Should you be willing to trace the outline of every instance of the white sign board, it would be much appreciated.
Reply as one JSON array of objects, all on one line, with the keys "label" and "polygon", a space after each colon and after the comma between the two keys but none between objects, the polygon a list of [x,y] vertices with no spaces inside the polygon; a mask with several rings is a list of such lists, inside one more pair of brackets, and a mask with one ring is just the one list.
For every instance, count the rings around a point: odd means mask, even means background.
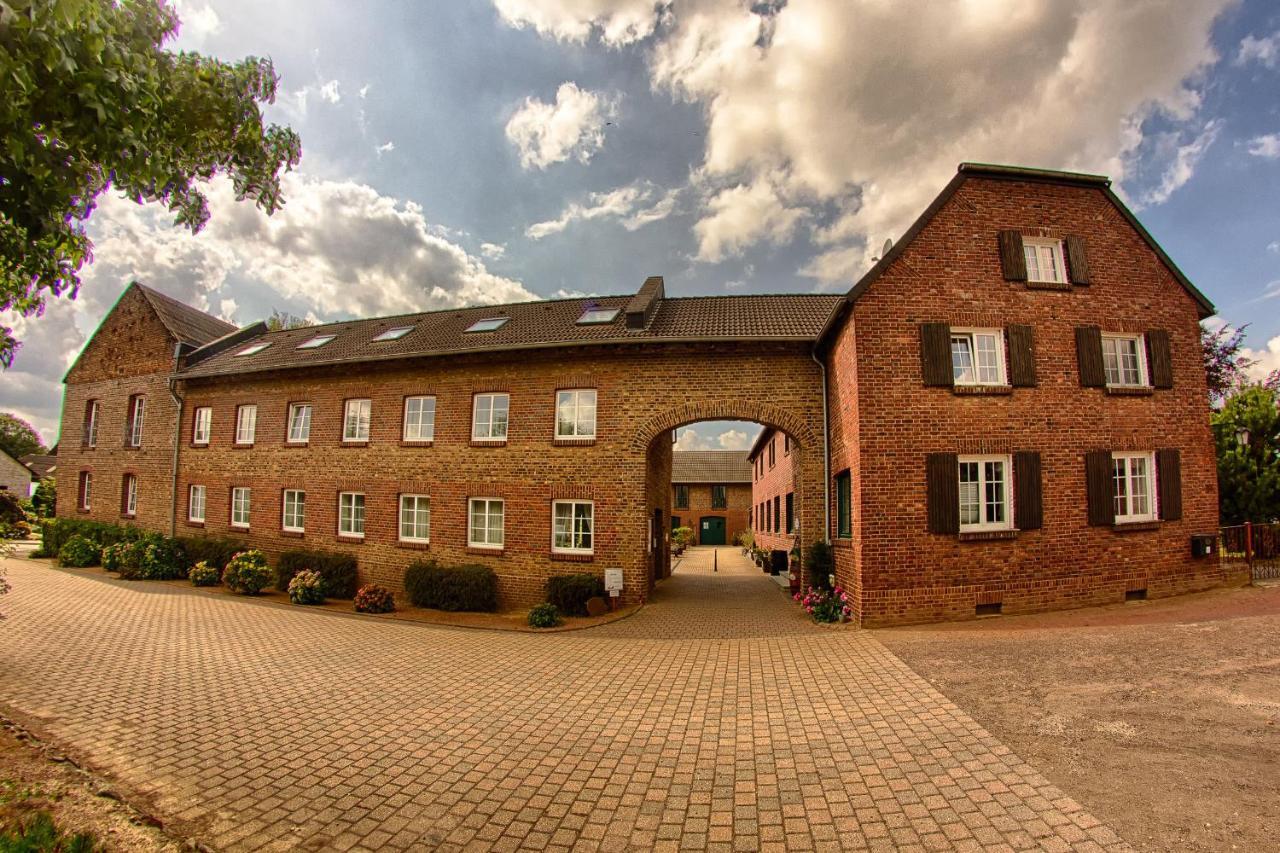
[{"label": "white sign board", "polygon": [[611,597],[618,597],[623,589],[623,571],[620,569],[605,569],[605,588]]}]

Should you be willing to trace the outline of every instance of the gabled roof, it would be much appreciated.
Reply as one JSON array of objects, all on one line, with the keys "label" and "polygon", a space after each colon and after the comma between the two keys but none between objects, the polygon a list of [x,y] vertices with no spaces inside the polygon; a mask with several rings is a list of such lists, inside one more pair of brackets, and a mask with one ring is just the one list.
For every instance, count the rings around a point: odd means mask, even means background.
[{"label": "gabled roof", "polygon": [[704,483],[717,484],[748,483],[752,482],[752,470],[745,451],[674,451],[672,455],[672,474],[671,479],[673,483]]},{"label": "gabled roof", "polygon": [[774,435],[776,431],[773,427],[765,427],[760,432],[747,452],[747,455],[749,463],[754,462],[756,456],[760,453],[770,437]]},{"label": "gabled roof", "polygon": [[140,293],[145,297],[168,331],[181,343],[194,347],[201,346],[235,331],[237,327],[181,302],[142,284],[135,282],[131,285],[137,287]]},{"label": "gabled roof", "polygon": [[37,479],[43,479],[53,472],[57,464],[57,456],[53,454],[25,454],[18,460],[33,472]]}]

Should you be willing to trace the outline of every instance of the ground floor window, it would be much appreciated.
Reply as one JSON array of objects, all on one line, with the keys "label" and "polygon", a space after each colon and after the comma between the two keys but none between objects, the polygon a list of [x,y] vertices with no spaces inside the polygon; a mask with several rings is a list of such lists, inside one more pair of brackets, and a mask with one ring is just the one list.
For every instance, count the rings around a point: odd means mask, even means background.
[{"label": "ground floor window", "polygon": [[504,501],[500,499],[486,498],[471,498],[469,504],[468,544],[472,547],[485,548],[501,548],[504,543]]},{"label": "ground floor window", "polygon": [[189,521],[203,523],[206,515],[206,487],[203,485],[191,485],[189,493]]},{"label": "ground floor window", "polygon": [[241,528],[248,528],[250,524],[250,506],[251,490],[246,487],[234,487],[231,493],[231,516],[230,523],[232,527]]},{"label": "ground floor window", "polygon": [[364,537],[365,503],[365,494],[345,492],[339,494],[339,518],[338,533],[343,536]]},{"label": "ground floor window", "polygon": [[135,516],[137,512],[138,496],[137,476],[133,474],[125,474],[123,483],[124,499],[123,511],[126,516]]},{"label": "ground floor window", "polygon": [[299,490],[284,490],[283,497],[282,527],[285,531],[296,532],[303,532],[305,528],[305,491]]},{"label": "ground floor window", "polygon": [[91,472],[80,472],[79,476],[78,493],[78,505],[81,510],[89,510],[91,506],[92,476]]},{"label": "ground floor window", "polygon": [[1012,529],[1009,477],[1011,464],[1008,456],[961,456],[958,461],[960,530],[965,531]]},{"label": "ground floor window", "polygon": [[554,551],[564,553],[589,554],[593,553],[593,521],[594,507],[591,501],[554,501],[553,506],[553,536],[552,543]]},{"label": "ground floor window", "polygon": [[1149,521],[1156,519],[1153,482],[1154,461],[1151,453],[1112,453],[1115,512],[1115,518],[1118,523]]},{"label": "ground floor window", "polygon": [[429,543],[430,532],[430,500],[428,496],[422,495],[401,495],[400,500],[399,535],[400,541]]},{"label": "ground floor window", "polygon": [[837,525],[837,537],[842,538],[851,538],[852,531],[851,479],[849,471],[837,475],[835,479],[836,489]]},{"label": "ground floor window", "polygon": [[789,534],[795,534],[794,493],[788,493],[785,497],[785,506],[786,532]]}]

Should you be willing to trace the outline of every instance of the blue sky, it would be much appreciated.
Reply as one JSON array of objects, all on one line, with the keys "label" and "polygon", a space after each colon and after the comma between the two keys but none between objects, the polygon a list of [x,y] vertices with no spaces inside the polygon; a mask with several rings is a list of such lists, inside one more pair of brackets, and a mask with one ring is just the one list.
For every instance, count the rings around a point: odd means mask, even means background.
[{"label": "blue sky", "polygon": [[[181,0],[183,29],[175,46],[229,58],[270,55],[281,78],[280,95],[267,114],[303,136],[303,163],[286,185],[286,208],[270,220],[234,200],[222,181],[209,187],[213,222],[196,238],[172,227],[162,212],[108,198],[92,221],[97,256],[78,301],[52,303],[44,317],[16,323],[25,344],[0,389],[0,409],[18,411],[55,439],[63,372],[124,286],[135,278],[239,324],[278,309],[323,319],[577,294],[632,292],[649,274],[663,274],[670,294],[842,291],[858,278],[887,236],[897,238],[964,159],[1108,173],[1151,231],[1231,324],[1250,323],[1249,346],[1273,369],[1280,361],[1280,7],[1260,0],[954,0],[909,4],[846,0],[672,0],[498,0],[449,3]],[[753,437],[742,425],[712,424],[681,438],[685,447],[742,447]]]}]

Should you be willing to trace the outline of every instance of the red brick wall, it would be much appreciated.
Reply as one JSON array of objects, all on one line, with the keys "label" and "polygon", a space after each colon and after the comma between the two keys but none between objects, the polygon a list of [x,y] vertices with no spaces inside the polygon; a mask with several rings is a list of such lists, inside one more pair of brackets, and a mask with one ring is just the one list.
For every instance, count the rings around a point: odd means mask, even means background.
[{"label": "red brick wall", "polygon": [[673,516],[679,518],[682,525],[694,530],[694,544],[700,544],[701,529],[699,520],[708,516],[725,518],[726,532],[726,543],[732,545],[740,534],[748,528],[747,516],[751,501],[751,486],[744,483],[725,484],[727,508],[717,508],[712,506],[712,484],[682,484],[688,487],[689,505],[683,509],[674,505],[675,484],[672,485],[673,504],[672,509]]},{"label": "red brick wall", "polygon": [[[1189,536],[1217,529],[1216,479],[1196,304],[1100,191],[1088,188],[974,179],[966,182],[896,262],[854,305],[853,324],[844,329],[831,357],[835,390],[833,473],[846,465],[855,469],[856,538],[839,552],[841,578],[855,573],[865,625],[973,617],[975,604],[1002,601],[1005,614],[1122,601],[1127,589],[1146,588],[1152,597],[1208,587],[1225,579],[1216,562],[1191,558]],[[1012,541],[970,541],[926,532],[925,455],[932,452],[1009,453],[1030,449],[1041,453],[1044,529],[1019,532]],[[917,324],[933,321],[959,326],[1033,325],[1038,386],[995,397],[959,396],[948,388],[923,387]],[[1181,450],[1183,518],[1148,530],[1119,531],[1087,525],[1083,454],[1094,449],[1154,450],[1169,447]],[[1073,329],[1094,324],[1106,331],[1168,330],[1172,345],[1174,387],[1140,397],[1123,397],[1080,386]],[[1001,277],[996,231],[1007,228],[1045,237],[1085,236],[1093,283],[1065,292],[1033,289]],[[856,372],[842,366],[855,359]]]},{"label": "red brick wall", "polygon": [[[772,550],[791,551],[796,539],[795,534],[786,532],[786,496],[795,490],[794,470],[792,464],[792,453],[785,435],[775,431],[760,448],[757,456],[751,459],[753,478],[758,470],[763,473],[752,482],[753,532],[755,546]],[[773,501],[778,497],[778,519],[773,521]],[[761,512],[764,503],[770,505],[767,514]],[[769,464],[771,445],[774,465]],[[767,531],[764,524],[765,519],[770,520]]]},{"label": "red brick wall", "polygon": [[[858,352],[859,344],[856,332],[856,317],[850,314],[832,343],[826,357],[828,397],[830,458],[828,488],[828,504],[831,523],[829,532],[838,585],[849,592],[857,620],[862,618],[862,580],[857,559],[862,539],[862,528],[858,521],[863,492],[859,451],[860,441]],[[851,504],[853,508],[850,536],[841,537],[838,530],[837,499],[834,477],[846,471],[850,474]]]}]

